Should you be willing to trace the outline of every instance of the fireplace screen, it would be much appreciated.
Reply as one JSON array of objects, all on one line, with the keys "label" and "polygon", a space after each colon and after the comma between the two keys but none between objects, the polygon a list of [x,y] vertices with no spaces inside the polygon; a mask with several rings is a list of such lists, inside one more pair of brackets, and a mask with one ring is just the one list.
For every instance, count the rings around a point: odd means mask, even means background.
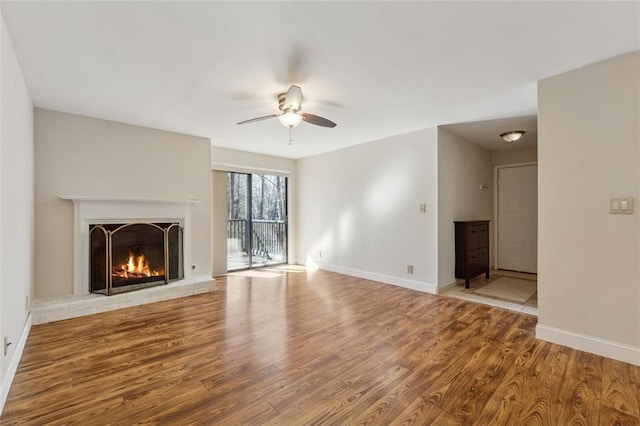
[{"label": "fireplace screen", "polygon": [[90,292],[110,295],[167,283],[184,277],[183,256],[183,228],[177,223],[129,223],[125,224],[99,224],[90,226]]}]

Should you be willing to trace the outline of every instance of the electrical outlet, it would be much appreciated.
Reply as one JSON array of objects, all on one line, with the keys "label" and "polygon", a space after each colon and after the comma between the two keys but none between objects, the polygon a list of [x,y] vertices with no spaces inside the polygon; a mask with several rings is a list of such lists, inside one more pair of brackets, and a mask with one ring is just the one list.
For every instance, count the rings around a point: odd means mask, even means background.
[{"label": "electrical outlet", "polygon": [[320,250],[318,250],[318,257],[321,258],[322,258],[322,251]]},{"label": "electrical outlet", "polygon": [[629,197],[625,198],[610,198],[609,203],[609,214],[633,214],[633,198]]},{"label": "electrical outlet", "polygon": [[413,265],[407,265],[407,273],[409,274],[413,274]]},{"label": "electrical outlet", "polygon": [[421,205],[420,203],[420,213],[426,213],[426,204],[422,203]]},{"label": "electrical outlet", "polygon": [[29,300],[29,297],[27,294],[26,299],[25,307],[28,312],[30,308]]}]

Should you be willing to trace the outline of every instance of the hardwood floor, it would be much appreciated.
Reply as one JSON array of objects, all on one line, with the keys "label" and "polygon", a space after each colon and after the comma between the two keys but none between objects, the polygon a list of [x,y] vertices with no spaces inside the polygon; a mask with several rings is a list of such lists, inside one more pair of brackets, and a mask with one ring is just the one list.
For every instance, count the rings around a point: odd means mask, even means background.
[{"label": "hardwood floor", "polygon": [[220,279],[216,292],[47,324],[33,326],[1,419],[1,424],[130,424],[137,423],[238,425],[243,424],[374,424],[581,425],[640,424],[640,368],[534,339],[535,317],[456,299],[441,297],[327,272],[274,269],[248,272]]}]

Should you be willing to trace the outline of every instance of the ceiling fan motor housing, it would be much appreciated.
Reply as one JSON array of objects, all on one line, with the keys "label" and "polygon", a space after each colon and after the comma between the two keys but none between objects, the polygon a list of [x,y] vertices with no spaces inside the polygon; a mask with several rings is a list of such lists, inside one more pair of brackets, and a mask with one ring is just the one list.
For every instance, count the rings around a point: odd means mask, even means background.
[{"label": "ceiling fan motor housing", "polygon": [[287,93],[286,92],[278,95],[278,97],[279,109],[284,112],[286,110],[288,110],[295,113],[299,111],[299,109],[294,108],[286,103],[286,97]]}]

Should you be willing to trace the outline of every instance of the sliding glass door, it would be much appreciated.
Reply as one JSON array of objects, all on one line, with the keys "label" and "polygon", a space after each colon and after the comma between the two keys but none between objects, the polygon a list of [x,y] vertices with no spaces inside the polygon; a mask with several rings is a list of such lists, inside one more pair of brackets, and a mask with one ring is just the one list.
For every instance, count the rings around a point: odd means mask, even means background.
[{"label": "sliding glass door", "polygon": [[235,270],[283,263],[287,262],[287,182],[286,177],[260,174],[246,174],[229,172],[227,176],[227,206],[228,214],[227,237],[227,270]]}]

